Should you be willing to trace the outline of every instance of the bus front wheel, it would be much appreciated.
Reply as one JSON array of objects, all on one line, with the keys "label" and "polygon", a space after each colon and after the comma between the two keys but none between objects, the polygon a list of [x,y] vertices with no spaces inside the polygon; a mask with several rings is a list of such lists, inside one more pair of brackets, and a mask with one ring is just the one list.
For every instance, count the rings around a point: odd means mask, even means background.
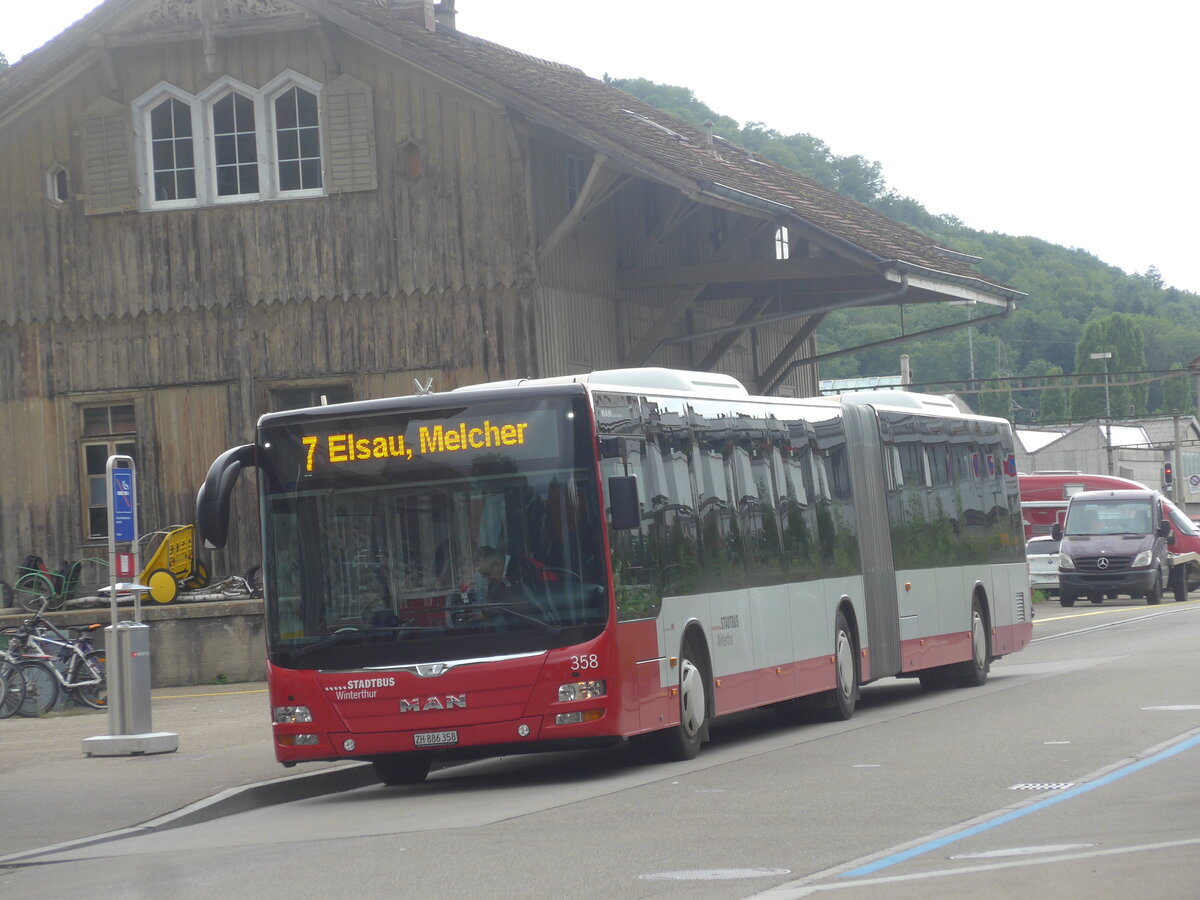
[{"label": "bus front wheel", "polygon": [[679,725],[648,735],[650,747],[655,756],[665,761],[681,761],[693,759],[698,755],[701,744],[708,736],[707,672],[704,658],[692,638],[686,638],[681,648],[679,659],[679,686],[680,720]]}]

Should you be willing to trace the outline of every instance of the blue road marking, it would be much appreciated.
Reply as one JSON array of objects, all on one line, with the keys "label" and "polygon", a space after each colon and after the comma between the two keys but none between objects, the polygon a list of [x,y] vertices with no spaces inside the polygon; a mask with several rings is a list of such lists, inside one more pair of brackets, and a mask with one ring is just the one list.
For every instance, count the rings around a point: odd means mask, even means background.
[{"label": "blue road marking", "polygon": [[880,859],[841,874],[841,879],[865,876],[940,848],[959,840],[979,834],[1113,782],[1149,766],[1162,761],[1200,744],[1200,733],[1179,744],[1139,761],[1126,765],[1090,782],[988,821],[924,843],[909,849]]}]

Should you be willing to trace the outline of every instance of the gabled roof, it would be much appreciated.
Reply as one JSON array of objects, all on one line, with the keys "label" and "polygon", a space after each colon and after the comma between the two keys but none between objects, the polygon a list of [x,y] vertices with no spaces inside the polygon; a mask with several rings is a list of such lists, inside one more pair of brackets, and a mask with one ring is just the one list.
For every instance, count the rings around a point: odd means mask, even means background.
[{"label": "gabled roof", "polygon": [[[896,282],[901,272],[946,299],[958,298],[1007,305],[1024,294],[980,278],[968,256],[941,247],[920,233],[786,168],[707,133],[573,67],[538,59],[440,25],[432,32],[407,12],[388,6],[386,0],[271,0],[261,6],[269,19],[307,13],[393,55],[439,75],[595,149],[622,170],[673,186],[693,199],[771,217],[795,227],[800,235]],[[44,88],[49,77],[85,65],[96,33],[121,34],[123,21],[133,19],[146,0],[108,0],[53,41],[19,61],[0,80],[0,126]]]}]

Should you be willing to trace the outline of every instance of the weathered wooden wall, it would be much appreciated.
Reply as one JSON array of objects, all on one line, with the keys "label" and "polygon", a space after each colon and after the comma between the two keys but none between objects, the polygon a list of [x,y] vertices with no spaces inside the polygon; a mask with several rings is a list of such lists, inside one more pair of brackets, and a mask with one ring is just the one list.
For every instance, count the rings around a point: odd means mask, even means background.
[{"label": "weathered wooden wall", "polygon": [[[522,264],[529,279],[523,162],[511,158],[510,122],[497,110],[423,74],[356,45],[335,47],[346,73],[373,86],[379,189],[328,197],[86,217],[78,200],[80,147],[74,134],[87,106],[102,95],[102,78],[84,79],[0,134],[0,322],[96,319],[224,305],[254,305],[287,300],[482,290],[516,283]],[[226,73],[256,88],[289,68],[322,82],[329,79],[319,47],[307,31],[226,43]],[[125,104],[164,80],[192,92],[208,84],[198,43],[134,49],[115,56]],[[45,201],[44,174],[57,161],[69,166],[74,197],[60,208]],[[409,176],[405,154],[411,145],[419,150],[423,164],[420,176]]]},{"label": "weathered wooden wall", "polygon": [[[192,520],[195,493],[210,461],[224,448],[252,438],[254,421],[268,406],[270,389],[297,380],[349,383],[356,397],[411,393],[413,377],[434,377],[437,387],[540,372],[535,348],[525,164],[503,111],[363,46],[335,39],[332,49],[344,72],[372,85],[379,188],[330,197],[112,215],[83,215],[77,130],[85,109],[108,90],[98,71],[71,84],[0,131],[0,434],[19,435],[0,470],[0,560],[6,581],[22,554],[36,551],[52,561],[103,548],[83,548],[80,406],[128,401],[135,405],[143,529]],[[222,72],[257,88],[289,68],[323,83],[334,77],[312,32],[300,31],[222,43]],[[127,49],[114,55],[121,102],[127,103],[163,80],[194,93],[210,83],[198,42]],[[253,560],[258,528],[252,495],[243,489],[237,526],[215,570],[239,571]],[[46,200],[44,174],[56,163],[68,167],[72,198],[59,207]],[[410,174],[411,156],[420,156],[420,174]]]}]

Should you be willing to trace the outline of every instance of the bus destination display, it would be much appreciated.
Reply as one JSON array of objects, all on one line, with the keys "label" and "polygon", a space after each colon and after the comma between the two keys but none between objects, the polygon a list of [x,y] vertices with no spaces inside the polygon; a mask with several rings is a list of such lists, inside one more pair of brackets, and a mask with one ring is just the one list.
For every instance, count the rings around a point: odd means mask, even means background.
[{"label": "bus destination display", "polygon": [[524,458],[554,454],[558,449],[557,415],[548,411],[526,412],[521,415],[507,416],[503,413],[477,417],[464,417],[434,423],[411,420],[402,429],[390,429],[370,420],[352,420],[336,424],[341,426],[324,433],[298,435],[304,450],[304,471],[310,473],[333,469],[348,469],[391,461],[409,461],[420,458],[498,453]]}]

